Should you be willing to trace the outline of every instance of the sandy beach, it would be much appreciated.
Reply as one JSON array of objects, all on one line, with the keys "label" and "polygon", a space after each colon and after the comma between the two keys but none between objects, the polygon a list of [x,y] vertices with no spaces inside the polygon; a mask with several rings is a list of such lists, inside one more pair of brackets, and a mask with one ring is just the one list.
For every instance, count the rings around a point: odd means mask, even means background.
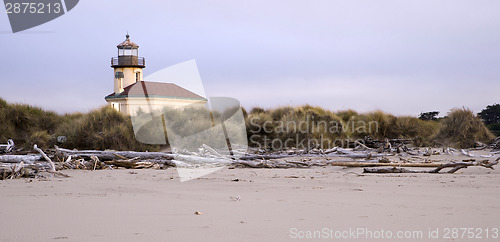
[{"label": "sandy beach", "polygon": [[[439,238],[433,241],[471,241],[467,238],[453,238],[451,228],[472,228],[476,231],[482,231],[482,238],[474,241],[496,241],[493,230],[500,227],[498,217],[500,213],[500,171],[476,167],[471,167],[455,174],[362,174],[362,168],[346,168],[329,166],[304,169],[224,169],[199,179],[181,183],[175,168],[164,170],[111,170],[89,171],[70,170],[64,171],[70,178],[0,180],[0,218],[0,241],[51,241],[56,240],[79,241],[292,241],[296,240],[345,241],[386,241],[379,236],[393,235],[392,241],[430,241],[429,231],[438,232]],[[410,233],[423,238],[395,238],[399,235],[410,235]]]},{"label": "sandy beach", "polygon": [[116,242],[242,242],[323,241],[360,242],[500,242],[500,0],[470,1],[304,1],[226,1],[130,1],[108,0],[20,1],[4,0],[5,13],[0,21],[0,41],[2,48],[0,87],[0,242],[67,241]]}]

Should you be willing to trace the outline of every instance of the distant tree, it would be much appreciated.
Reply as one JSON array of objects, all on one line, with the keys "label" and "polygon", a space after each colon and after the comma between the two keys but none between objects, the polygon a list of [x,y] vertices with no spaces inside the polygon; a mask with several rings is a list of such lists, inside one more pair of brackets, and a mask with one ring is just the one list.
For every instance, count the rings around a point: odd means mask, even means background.
[{"label": "distant tree", "polygon": [[492,132],[497,136],[500,136],[500,104],[492,104],[494,105],[489,105],[479,113],[478,114],[478,115]]},{"label": "distant tree", "polygon": [[500,123],[500,104],[496,104],[492,105],[489,105],[479,113],[478,114],[478,115],[483,121],[486,125],[495,124]]},{"label": "distant tree", "polygon": [[490,124],[486,126],[493,132],[495,136],[500,136],[500,123],[493,123],[495,124]]},{"label": "distant tree", "polygon": [[422,120],[437,120],[438,118],[437,116],[439,115],[439,111],[431,111],[433,112],[429,112],[421,113],[418,118]]}]

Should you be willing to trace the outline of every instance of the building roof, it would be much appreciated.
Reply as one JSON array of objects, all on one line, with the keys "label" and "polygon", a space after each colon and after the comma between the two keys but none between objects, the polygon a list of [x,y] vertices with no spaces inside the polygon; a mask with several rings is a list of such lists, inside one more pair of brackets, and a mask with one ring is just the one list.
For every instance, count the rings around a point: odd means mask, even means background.
[{"label": "building roof", "polygon": [[129,38],[130,37],[127,33],[126,38],[127,39],[118,45],[117,46],[118,48],[126,46],[135,47],[137,47],[138,49],[139,46],[131,41]]},{"label": "building roof", "polygon": [[170,98],[179,99],[202,100],[206,100],[205,98],[192,92],[173,83],[166,83],[143,81],[139,81],[126,87],[125,87],[123,92],[118,94],[113,93],[105,97],[105,99],[115,98],[136,97],[151,97]]}]

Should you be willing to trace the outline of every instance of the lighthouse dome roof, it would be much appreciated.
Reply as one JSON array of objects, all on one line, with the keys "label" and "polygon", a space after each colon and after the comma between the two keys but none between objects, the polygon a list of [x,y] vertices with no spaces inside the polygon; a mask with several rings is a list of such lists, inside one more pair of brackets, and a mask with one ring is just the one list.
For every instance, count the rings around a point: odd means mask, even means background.
[{"label": "lighthouse dome roof", "polygon": [[117,46],[118,48],[127,46],[128,47],[136,47],[138,48],[139,46],[131,41],[129,37],[130,37],[127,33],[126,38],[126,40],[122,42],[118,45]]}]

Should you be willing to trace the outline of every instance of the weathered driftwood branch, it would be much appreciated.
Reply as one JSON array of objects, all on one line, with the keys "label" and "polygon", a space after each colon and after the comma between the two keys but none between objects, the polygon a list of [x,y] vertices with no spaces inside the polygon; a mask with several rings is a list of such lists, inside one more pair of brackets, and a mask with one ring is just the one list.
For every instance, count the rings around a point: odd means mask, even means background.
[{"label": "weathered driftwood branch", "polygon": [[14,149],[15,145],[13,140],[11,139],[9,139],[7,143],[8,144],[0,144],[0,153],[8,153],[12,151]]},{"label": "weathered driftwood branch", "polygon": [[93,156],[89,157],[94,161],[93,169],[95,172],[96,169],[96,165],[97,167],[98,162],[100,162],[98,158],[99,157]]},{"label": "weathered driftwood branch", "polygon": [[35,144],[33,148],[42,155],[42,157],[48,161],[51,167],[51,171],[54,172],[56,171],[55,165],[53,161],[39,148],[38,148],[36,144]]},{"label": "weathered driftwood branch", "polygon": [[493,166],[498,164],[500,158],[498,158],[494,161],[489,163],[489,160],[485,160],[477,162],[474,160],[465,160],[462,162],[456,162],[441,164],[436,168],[431,170],[410,170],[403,168],[398,167],[384,168],[364,168],[364,173],[435,173],[441,173],[440,170],[447,168],[453,168],[445,173],[454,173],[459,170],[471,166],[479,166],[491,169],[494,169]]},{"label": "weathered driftwood branch", "polygon": [[492,167],[497,164],[500,159],[498,157],[495,161],[491,162],[488,161],[490,160],[485,160],[477,162],[473,159],[469,160],[464,160],[463,162],[451,163],[444,164],[431,171],[430,173],[439,173],[442,169],[447,168],[453,167],[454,168],[447,172],[449,173],[453,173],[460,169],[469,167],[470,166],[480,166],[491,169],[495,169]]},{"label": "weathered driftwood branch", "polygon": [[475,156],[471,154],[469,150],[461,149],[461,151],[462,155],[470,157],[474,157]]},{"label": "weathered driftwood branch", "polygon": [[355,141],[355,145],[358,145],[353,149],[358,150],[370,150],[373,149],[366,146],[366,145],[362,143],[357,140]]}]

